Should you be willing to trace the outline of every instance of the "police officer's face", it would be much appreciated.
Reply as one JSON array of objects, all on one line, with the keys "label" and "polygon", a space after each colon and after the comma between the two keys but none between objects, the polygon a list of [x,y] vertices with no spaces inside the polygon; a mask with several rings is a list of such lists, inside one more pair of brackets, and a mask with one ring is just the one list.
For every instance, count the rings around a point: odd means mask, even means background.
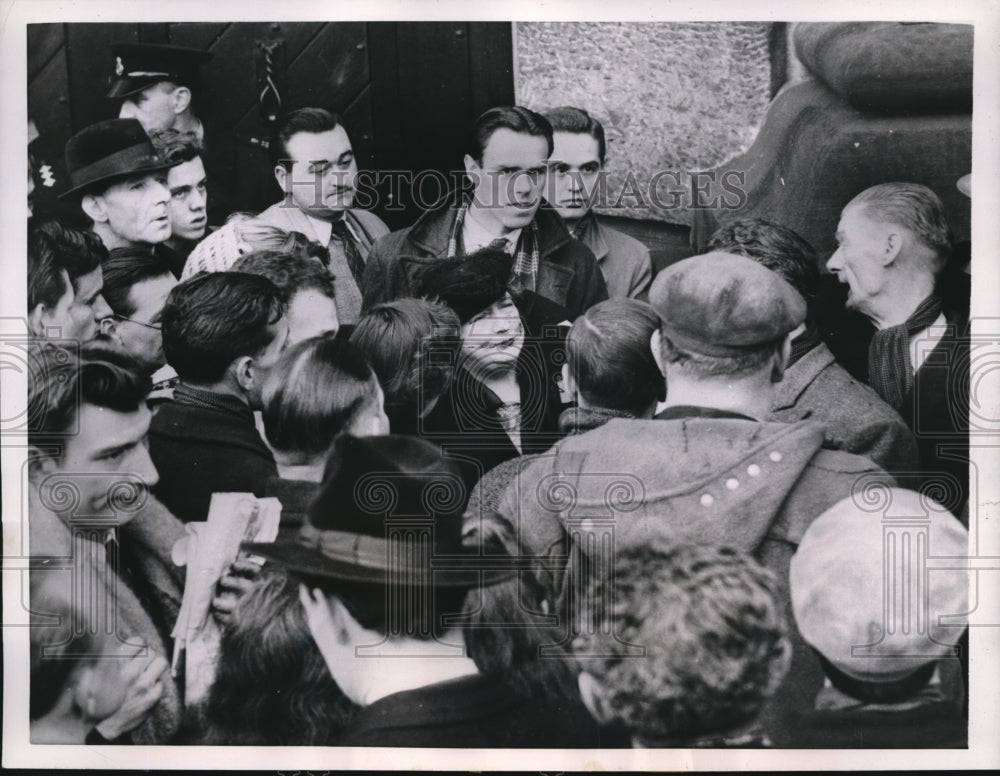
[{"label": "police officer's face", "polygon": [[295,134],[286,142],[287,158],[292,162],[290,170],[279,164],[275,169],[276,178],[285,192],[300,209],[321,218],[344,211],[352,205],[355,193],[355,181],[357,173],[357,165],[350,140],[344,128],[338,124],[334,129],[320,133],[300,132]]},{"label": "police officer's face", "polygon": [[119,113],[119,118],[133,118],[139,121],[147,133],[173,128],[177,115],[174,108],[173,92],[177,87],[172,84],[162,82],[153,85],[136,94],[130,96],[123,101]]}]

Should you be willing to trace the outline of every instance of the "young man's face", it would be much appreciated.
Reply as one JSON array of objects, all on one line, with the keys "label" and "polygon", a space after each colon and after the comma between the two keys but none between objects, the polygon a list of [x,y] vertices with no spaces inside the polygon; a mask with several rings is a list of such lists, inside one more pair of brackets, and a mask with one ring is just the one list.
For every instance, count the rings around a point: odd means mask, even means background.
[{"label": "young man's face", "polygon": [[354,198],[357,165],[350,140],[343,126],[338,125],[334,129],[319,133],[300,132],[292,136],[286,144],[288,156],[293,161],[290,171],[280,164],[275,167],[275,175],[278,183],[299,209],[318,218],[329,220],[351,207]]},{"label": "young man's face", "polygon": [[103,279],[101,267],[97,267],[91,272],[78,278],[75,293],[68,275],[64,269],[61,273],[65,286],[65,292],[54,307],[44,313],[39,321],[40,331],[32,332],[37,336],[46,336],[48,329],[59,329],[58,338],[85,342],[95,337],[99,329],[99,322],[111,314],[111,310],[102,296]]},{"label": "young man's face", "polygon": [[128,179],[114,183],[103,193],[95,196],[101,213],[110,230],[121,244],[128,245],[161,243],[170,237],[171,227],[169,211],[170,193],[166,185],[166,173],[158,172]]},{"label": "young man's face", "polygon": [[601,171],[598,141],[589,134],[556,131],[554,135],[554,150],[549,158],[546,179],[546,199],[567,222],[574,223],[580,219],[589,211],[591,199]]},{"label": "young man's face", "polygon": [[124,348],[141,362],[146,370],[151,373],[166,363],[162,345],[162,313],[168,294],[178,283],[171,273],[136,283],[129,291],[128,300],[134,310],[127,319],[115,318],[115,333]]},{"label": "young man's face", "polygon": [[169,210],[172,237],[190,241],[198,241],[204,237],[207,225],[206,207],[207,203],[207,178],[201,156],[195,158],[172,167],[167,173],[167,186],[171,196]]},{"label": "young man's face", "polygon": [[870,312],[872,302],[884,287],[886,270],[883,262],[887,254],[889,227],[868,217],[863,206],[848,206],[843,210],[837,231],[838,248],[827,262],[828,269],[836,275],[839,281],[850,286],[846,306],[862,313]]},{"label": "young man's face", "polygon": [[125,99],[120,107],[119,118],[133,118],[139,121],[147,133],[174,128],[177,114],[174,109],[173,91],[178,87],[166,82],[159,82]]},{"label": "young man's face", "polygon": [[533,218],[541,201],[549,145],[544,137],[521,133],[502,127],[489,137],[479,162],[467,155],[465,159],[466,170],[474,185],[474,203],[480,216],[491,221],[499,235],[527,226]]},{"label": "young man's face", "polygon": [[78,414],[78,433],[66,437],[63,456],[58,459],[48,459],[42,470],[44,474],[68,481],[78,490],[80,498],[76,511],[79,515],[112,516],[108,502],[109,490],[118,482],[129,482],[133,479],[124,475],[138,477],[148,489],[158,483],[158,475],[148,453],[146,441],[151,415],[144,404],[132,412],[122,412],[84,402]]}]

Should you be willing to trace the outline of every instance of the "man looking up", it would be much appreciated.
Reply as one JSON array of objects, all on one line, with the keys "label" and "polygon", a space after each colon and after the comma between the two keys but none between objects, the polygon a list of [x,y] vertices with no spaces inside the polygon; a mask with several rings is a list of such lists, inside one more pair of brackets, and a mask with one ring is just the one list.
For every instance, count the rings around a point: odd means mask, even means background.
[{"label": "man looking up", "polygon": [[553,128],[553,149],[548,161],[545,198],[564,220],[572,235],[593,251],[606,282],[610,298],[646,298],[652,278],[652,267],[649,249],[636,239],[603,223],[592,211],[595,188],[599,181],[605,161],[606,145],[603,125],[585,111],[575,107],[560,107],[544,113]]},{"label": "man looking up", "polygon": [[160,407],[150,428],[150,453],[162,479],[154,492],[184,522],[206,519],[213,492],[250,492],[263,497],[266,479],[277,474],[274,458],[255,428],[253,410],[261,409],[261,387],[288,342],[288,324],[279,290],[268,279],[240,272],[200,274],[176,286],[169,294],[162,316],[163,349],[168,363],[177,371],[179,382],[171,400]]},{"label": "man looking up", "polygon": [[469,184],[423,214],[412,227],[394,233],[379,241],[371,252],[364,280],[365,310],[383,301],[414,295],[415,275],[420,274],[418,265],[470,254],[486,247],[502,250],[515,257],[509,287],[531,335],[540,336],[544,327],[575,319],[592,305],[607,298],[607,289],[591,250],[571,237],[560,217],[542,202],[545,168],[552,151],[552,128],[544,117],[523,107],[494,107],[480,116],[473,126],[464,165]]},{"label": "man looking up", "polygon": [[258,218],[269,225],[301,233],[329,249],[329,269],[335,280],[336,302],[340,324],[355,324],[360,314],[362,294],[360,285],[369,250],[376,239],[388,233],[386,225],[374,214],[352,208],[355,192],[357,164],[350,138],[339,116],[319,108],[305,108],[290,112],[279,126],[271,145],[275,178],[285,197],[261,213]]}]

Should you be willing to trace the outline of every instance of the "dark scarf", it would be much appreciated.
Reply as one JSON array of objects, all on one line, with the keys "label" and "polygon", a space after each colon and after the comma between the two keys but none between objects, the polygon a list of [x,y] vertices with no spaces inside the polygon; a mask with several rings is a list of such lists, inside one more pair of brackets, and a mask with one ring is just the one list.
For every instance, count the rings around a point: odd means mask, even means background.
[{"label": "dark scarf", "polygon": [[[535,290],[540,258],[537,220],[533,218],[529,225],[523,228],[515,252],[512,280],[517,280],[520,287],[533,291]],[[462,237],[463,224],[469,208],[470,199],[466,198],[458,211],[450,236],[445,257],[449,258],[465,253]],[[490,244],[495,247],[494,243],[499,244],[499,238]]]},{"label": "dark scarf", "polygon": [[244,418],[249,418],[251,423],[253,422],[253,415],[248,405],[237,397],[191,387],[181,382],[174,389],[173,399],[179,404],[195,406],[204,409],[209,409],[234,415]]},{"label": "dark scarf", "polygon": [[913,386],[914,378],[909,352],[909,338],[930,326],[942,312],[942,301],[933,293],[921,303],[905,322],[876,332],[869,347],[869,383],[882,399],[894,409],[899,410]]}]

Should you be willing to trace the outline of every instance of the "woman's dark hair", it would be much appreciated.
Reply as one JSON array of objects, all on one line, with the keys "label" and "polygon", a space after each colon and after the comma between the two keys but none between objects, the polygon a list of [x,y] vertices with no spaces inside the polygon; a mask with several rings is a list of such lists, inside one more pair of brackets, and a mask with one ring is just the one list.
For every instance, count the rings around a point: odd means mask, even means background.
[{"label": "woman's dark hair", "polygon": [[386,408],[411,407],[418,409],[444,394],[451,382],[461,345],[459,316],[446,305],[436,301],[405,298],[376,305],[359,320],[349,341],[365,354],[383,388]]},{"label": "woman's dark hair", "polygon": [[270,371],[262,390],[264,430],[268,441],[275,450],[312,456],[326,454],[338,434],[348,429],[359,412],[377,399],[378,385],[376,376],[360,351],[342,338],[331,335],[323,335],[298,342],[284,353],[275,368]]},{"label": "woman's dark hair", "polygon": [[269,327],[278,322],[285,313],[281,293],[271,281],[256,275],[232,272],[216,272],[196,275],[179,284],[170,292],[162,314],[163,349],[168,363],[175,369],[181,379],[201,383],[215,383],[222,379],[231,363],[240,356],[254,356],[269,345],[274,336]]},{"label": "woman's dark hair", "polygon": [[222,633],[217,673],[205,709],[207,728],[205,744],[234,745],[334,745],[356,708],[337,685],[309,631],[298,593],[299,583],[282,573],[270,572],[242,598]]}]

